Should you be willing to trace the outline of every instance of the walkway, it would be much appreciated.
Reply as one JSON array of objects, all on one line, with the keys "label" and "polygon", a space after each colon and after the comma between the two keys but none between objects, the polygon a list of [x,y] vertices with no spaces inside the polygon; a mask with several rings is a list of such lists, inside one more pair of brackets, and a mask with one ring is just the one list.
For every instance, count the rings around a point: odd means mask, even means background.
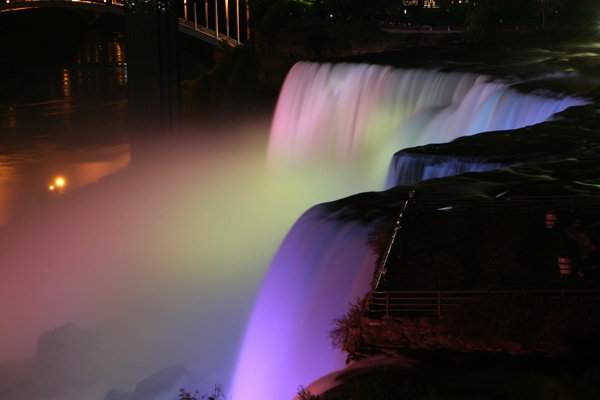
[{"label": "walkway", "polygon": [[[589,294],[600,300],[600,260],[596,246],[600,236],[600,196],[529,196],[501,197],[490,199],[452,199],[442,202],[436,200],[418,199],[418,194],[402,208],[400,229],[391,232],[390,244],[380,259],[372,290],[368,296],[366,313],[375,316],[397,316],[425,313],[440,315],[462,301],[491,294],[528,292],[559,297]],[[561,254],[568,256],[568,270],[561,265]]]}]

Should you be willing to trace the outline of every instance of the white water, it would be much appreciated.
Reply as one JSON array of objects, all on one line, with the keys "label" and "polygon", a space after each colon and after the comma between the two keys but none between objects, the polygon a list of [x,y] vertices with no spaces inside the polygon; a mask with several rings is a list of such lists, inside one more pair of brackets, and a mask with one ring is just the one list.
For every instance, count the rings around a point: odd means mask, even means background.
[{"label": "white water", "polygon": [[433,70],[405,70],[376,65],[298,63],[293,67],[284,83],[274,118],[269,145],[269,162],[279,168],[283,164],[309,164],[344,170],[350,175],[366,181],[365,190],[382,190],[386,181],[387,171],[394,154],[401,149],[428,144],[448,142],[458,137],[489,131],[515,129],[542,122],[568,107],[586,103],[576,98],[551,98],[523,94],[500,83],[491,82],[489,77],[474,74],[456,73],[444,73]]},{"label": "white water", "polygon": [[[91,370],[94,386],[71,393],[70,398],[100,399],[109,388],[130,391],[135,383],[171,364],[185,364],[195,377],[194,386],[204,393],[220,382],[235,400],[278,400],[294,398],[297,388],[343,366],[344,355],[328,347],[329,320],[347,310],[348,303],[365,294],[372,274],[373,260],[364,244],[370,227],[349,218],[329,215],[326,206],[311,206],[362,191],[383,189],[386,168],[395,151],[420,143],[452,140],[473,117],[485,130],[494,111],[513,91],[475,75],[447,74],[362,65],[327,65],[300,63],[289,73],[275,114],[268,150],[269,170],[263,170],[266,144],[254,127],[240,127],[241,135],[226,136],[228,141],[191,143],[186,151],[162,155],[155,165],[124,172],[82,189],[6,226],[0,233],[0,301],[11,306],[0,308],[3,340],[0,344],[0,359],[33,355],[38,334],[68,322],[100,332],[107,342],[100,358],[82,366]],[[403,127],[441,120],[442,115],[458,125],[451,133],[442,128],[422,134],[406,134]],[[461,99],[479,98],[468,109],[464,111]],[[254,311],[250,312],[258,287],[262,286]],[[541,98],[534,97],[535,107],[546,108]],[[243,341],[236,368],[237,345]],[[234,383],[228,381],[235,368]],[[173,400],[176,392],[163,400]]]},{"label": "white water", "polygon": [[328,214],[322,207],[315,207],[304,214],[294,226],[279,250],[264,281],[246,337],[233,391],[233,398],[243,399],[262,398],[268,399],[291,398],[300,385],[330,372],[344,364],[345,355],[332,350],[327,337],[327,330],[332,318],[346,310],[352,294],[363,296],[367,292],[372,276],[373,257],[365,246],[369,226],[364,226],[351,221],[339,221],[332,223]]},{"label": "white water", "polygon": [[386,184],[386,188],[391,188],[397,186],[409,185],[420,181],[448,176],[458,175],[467,172],[482,172],[500,168],[508,165],[495,162],[490,162],[484,158],[464,158],[456,156],[443,155],[441,156],[435,155],[405,154],[401,153],[395,155],[391,163]]},{"label": "white water", "polygon": [[[269,164],[273,169],[290,168],[320,168],[324,171],[339,171],[341,178],[361,183],[362,191],[383,189],[387,168],[394,153],[407,147],[431,143],[448,142],[457,137],[492,130],[513,129],[542,122],[569,106],[584,103],[577,99],[553,99],[521,94],[499,83],[490,83],[485,76],[420,70],[401,70],[388,67],[368,65],[298,63],[289,73],[282,90],[274,117],[268,149]],[[344,355],[330,347],[327,336],[331,320],[348,309],[348,304],[367,293],[374,269],[374,258],[365,246],[370,225],[328,214],[326,204],[308,210],[291,229],[271,265],[254,308],[237,366],[232,396],[236,400],[265,399],[269,400],[292,399],[297,389],[343,366]],[[424,177],[465,171],[449,160],[442,166],[420,169]]]}]

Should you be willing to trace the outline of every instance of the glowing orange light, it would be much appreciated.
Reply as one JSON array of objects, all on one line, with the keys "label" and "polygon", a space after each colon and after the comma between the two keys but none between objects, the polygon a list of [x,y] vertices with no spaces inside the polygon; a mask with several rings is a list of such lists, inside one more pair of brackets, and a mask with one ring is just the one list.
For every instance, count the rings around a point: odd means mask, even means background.
[{"label": "glowing orange light", "polygon": [[53,186],[55,185],[50,185],[49,188],[49,190],[53,191],[55,187]]},{"label": "glowing orange light", "polygon": [[64,186],[66,182],[65,182],[64,178],[60,177],[58,177],[57,179],[56,177],[55,183],[57,187],[62,187]]}]

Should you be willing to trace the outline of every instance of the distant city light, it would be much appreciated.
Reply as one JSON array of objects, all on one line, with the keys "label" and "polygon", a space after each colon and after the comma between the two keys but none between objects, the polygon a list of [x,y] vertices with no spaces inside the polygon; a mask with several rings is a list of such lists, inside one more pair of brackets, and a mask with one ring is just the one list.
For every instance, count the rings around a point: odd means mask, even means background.
[{"label": "distant city light", "polygon": [[66,184],[66,180],[62,177],[59,177],[55,178],[54,182],[49,185],[48,188],[51,191],[53,191],[57,189],[62,192]]}]

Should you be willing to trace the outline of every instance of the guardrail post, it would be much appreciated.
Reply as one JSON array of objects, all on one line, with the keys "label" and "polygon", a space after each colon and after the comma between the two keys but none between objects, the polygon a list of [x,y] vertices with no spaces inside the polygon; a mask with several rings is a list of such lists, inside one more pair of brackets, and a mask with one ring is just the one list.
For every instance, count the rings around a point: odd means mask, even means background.
[{"label": "guardrail post", "polygon": [[239,0],[236,0],[236,31],[237,43],[240,44],[240,37],[239,18]]},{"label": "guardrail post", "polygon": [[225,11],[226,29],[226,36],[229,37],[229,24],[230,26],[229,17],[229,11],[228,0],[225,0]]},{"label": "guardrail post", "polygon": [[197,3],[195,2],[193,3],[194,19],[194,24],[195,30],[198,30],[197,15]]},{"label": "guardrail post", "polygon": [[386,317],[389,317],[389,307],[390,295],[389,291],[386,291]]},{"label": "guardrail post", "polygon": [[208,11],[208,0],[204,0],[205,10],[205,23],[206,29],[209,29],[209,24],[208,20],[209,16]]},{"label": "guardrail post", "polygon": [[216,37],[218,40],[219,36],[218,21],[218,5],[217,0],[215,0],[215,21],[216,25],[215,26]]}]

